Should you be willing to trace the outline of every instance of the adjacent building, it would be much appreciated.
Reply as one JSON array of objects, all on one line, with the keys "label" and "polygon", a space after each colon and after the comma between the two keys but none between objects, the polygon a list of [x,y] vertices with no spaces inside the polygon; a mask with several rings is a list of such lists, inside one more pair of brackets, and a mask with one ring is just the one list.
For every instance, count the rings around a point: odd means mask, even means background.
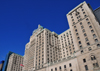
[{"label": "adjacent building", "polygon": [[98,8],[95,10],[94,9],[94,13],[99,23],[100,26],[100,7]]},{"label": "adjacent building", "polygon": [[94,12],[90,5],[85,2],[83,2],[76,7],[67,14],[66,14],[70,28],[59,35],[58,34],[47,29],[42,27],[43,26],[38,25],[38,27],[35,31],[34,29],[32,36],[30,37],[30,41],[26,44],[25,49],[24,62],[24,66],[23,71],[95,71],[100,70],[100,31],[100,26],[99,19],[98,15],[100,12],[97,12],[98,9],[98,11],[100,10],[99,8],[96,10]]},{"label": "adjacent building", "polygon": [[8,65],[7,66],[7,70],[5,71],[22,71],[23,67],[24,66],[20,66],[23,64],[23,56],[13,53],[12,53],[9,58]]},{"label": "adjacent building", "polygon": [[3,65],[2,71],[22,71],[23,67],[24,67],[23,64],[23,59],[24,57],[20,55],[14,53],[10,51],[9,52],[6,56],[5,61]]},{"label": "adjacent building", "polygon": [[10,55],[14,52],[9,51],[6,56],[5,60],[2,71],[6,71],[9,59]]},{"label": "adjacent building", "polygon": [[1,61],[0,62],[0,71],[2,71],[3,66],[4,62],[3,60]]}]

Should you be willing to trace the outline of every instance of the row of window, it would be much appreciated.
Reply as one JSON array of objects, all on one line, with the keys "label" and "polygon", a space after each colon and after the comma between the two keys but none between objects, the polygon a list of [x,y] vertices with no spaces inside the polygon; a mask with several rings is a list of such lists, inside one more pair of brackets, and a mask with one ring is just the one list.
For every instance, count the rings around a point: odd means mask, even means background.
[{"label": "row of window", "polygon": [[[73,64],[69,63],[69,67],[72,67],[72,65]],[[63,67],[59,66],[59,70],[63,69],[61,68]],[[64,69],[66,69],[66,65],[64,65]],[[55,71],[57,71],[57,67],[56,66]],[[50,70],[53,71],[53,69]],[[72,71],[72,69],[69,70]]]}]

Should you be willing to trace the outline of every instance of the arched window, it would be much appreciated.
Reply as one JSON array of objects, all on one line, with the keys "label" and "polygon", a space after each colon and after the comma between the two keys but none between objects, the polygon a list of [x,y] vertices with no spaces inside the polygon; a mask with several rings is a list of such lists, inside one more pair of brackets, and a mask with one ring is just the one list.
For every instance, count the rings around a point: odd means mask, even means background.
[{"label": "arched window", "polygon": [[93,55],[91,55],[91,60],[96,60],[96,57]]}]

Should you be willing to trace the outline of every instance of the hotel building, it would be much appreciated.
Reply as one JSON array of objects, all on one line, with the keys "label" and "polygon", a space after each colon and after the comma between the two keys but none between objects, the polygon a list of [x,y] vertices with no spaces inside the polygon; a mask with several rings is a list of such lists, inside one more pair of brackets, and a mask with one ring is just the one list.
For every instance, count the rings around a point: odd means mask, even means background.
[{"label": "hotel building", "polygon": [[67,14],[66,14],[70,28],[64,32],[59,35],[58,34],[47,29],[42,27],[43,26],[38,25],[38,27],[35,31],[34,29],[32,36],[30,37],[30,41],[26,44],[25,49],[24,62],[24,66],[23,71],[95,71],[100,70],[100,23],[100,19],[97,14],[99,14],[100,12],[100,8],[97,9],[93,11],[93,10],[90,5],[85,2],[83,2],[76,7]]}]

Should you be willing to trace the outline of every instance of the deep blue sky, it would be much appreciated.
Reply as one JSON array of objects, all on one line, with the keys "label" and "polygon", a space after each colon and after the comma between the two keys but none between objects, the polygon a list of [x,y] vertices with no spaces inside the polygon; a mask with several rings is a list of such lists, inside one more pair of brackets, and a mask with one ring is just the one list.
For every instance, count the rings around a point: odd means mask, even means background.
[{"label": "deep blue sky", "polygon": [[[79,4],[85,0],[0,0],[0,60],[6,59],[5,58],[6,54],[10,51],[14,52],[21,55],[24,55],[25,45],[29,40],[30,36],[31,36],[34,29],[37,29],[38,25],[39,24],[43,26],[43,27],[48,29],[52,31],[54,31],[58,34],[62,33],[63,32],[69,28],[69,27],[66,16],[67,13]],[[99,7],[100,5],[100,0],[86,0],[86,2],[91,4],[92,8],[95,9]]]}]

